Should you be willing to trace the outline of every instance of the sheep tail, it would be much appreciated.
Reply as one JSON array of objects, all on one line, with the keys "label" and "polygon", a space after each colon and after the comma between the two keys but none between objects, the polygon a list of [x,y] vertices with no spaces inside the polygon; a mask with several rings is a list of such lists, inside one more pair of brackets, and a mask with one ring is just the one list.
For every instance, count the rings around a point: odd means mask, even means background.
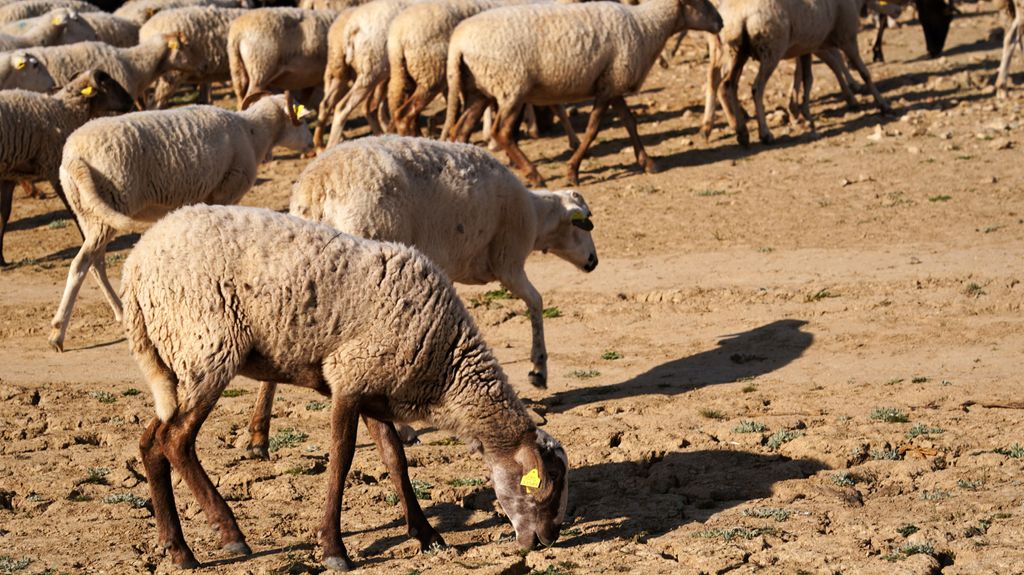
[{"label": "sheep tail", "polygon": [[248,92],[250,79],[245,66],[245,62],[241,53],[241,46],[242,34],[229,35],[228,46],[229,65],[233,88],[236,95],[238,108],[240,111],[242,102]]},{"label": "sheep tail", "polygon": [[105,225],[119,230],[126,231],[136,227],[136,223],[128,216],[119,212],[108,204],[96,189],[91,169],[87,163],[80,158],[73,157],[64,161],[60,167],[60,178],[65,192],[80,221],[88,214],[97,219]]},{"label": "sheep tail", "polygon": [[463,61],[461,52],[450,46],[448,55],[446,76],[448,88],[447,99],[447,108],[445,120],[440,139],[443,141],[453,139],[455,135],[451,133],[452,129],[461,113],[462,99],[462,73]]},{"label": "sheep tail", "polygon": [[136,290],[136,283],[129,279],[130,271],[126,270],[126,275],[122,290],[123,312],[123,321],[131,346],[131,351],[141,369],[153,396],[157,417],[164,422],[169,421],[176,413],[178,406],[177,390],[178,384],[175,374],[162,359],[149,335]]}]

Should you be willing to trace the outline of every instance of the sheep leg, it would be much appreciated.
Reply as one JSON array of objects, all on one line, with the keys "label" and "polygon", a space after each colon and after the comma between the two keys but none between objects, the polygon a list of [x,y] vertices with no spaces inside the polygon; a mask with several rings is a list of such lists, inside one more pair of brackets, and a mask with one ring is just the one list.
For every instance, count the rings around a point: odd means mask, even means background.
[{"label": "sheep leg", "polygon": [[51,332],[49,338],[49,345],[58,352],[63,352],[63,344],[73,307],[87,271],[97,257],[104,258],[106,245],[113,239],[114,230],[105,226],[100,226],[98,230],[87,230],[85,241],[72,262],[69,270],[65,288],[58,308],[51,322]]},{"label": "sheep leg", "polygon": [[122,303],[116,292],[113,288],[106,273],[105,253],[97,255],[90,265],[90,271],[97,282],[100,286],[103,293],[112,309],[116,321],[121,324],[123,312]]},{"label": "sheep leg", "polygon": [[798,67],[802,77],[803,88],[802,101],[800,107],[801,114],[808,124],[811,132],[815,132],[815,126],[813,118],[811,117],[809,105],[811,97],[811,91],[813,83],[813,73],[811,65],[811,54],[806,54],[799,59],[803,66]]},{"label": "sheep leg", "polygon": [[840,52],[833,49],[826,49],[815,53],[832,71],[835,76],[844,99],[847,103],[849,110],[856,110],[859,106],[851,86],[852,79],[849,75],[849,71]]},{"label": "sheep leg", "polygon": [[567,177],[571,185],[579,185],[578,174],[579,166],[586,152],[596,136],[600,128],[600,121],[602,116],[608,107],[609,102],[603,98],[599,98],[594,101],[593,107],[588,122],[587,129],[579,146],[567,162]]},{"label": "sheep leg", "polygon": [[363,415],[363,420],[388,471],[393,487],[399,495],[407,525],[408,534],[419,541],[422,552],[447,546],[442,537],[430,524],[420,506],[411,485],[408,473],[408,465],[399,435],[393,423],[380,421]]},{"label": "sheep leg", "polygon": [[505,152],[515,167],[525,174],[528,185],[538,187],[543,185],[543,180],[535,167],[520,149],[513,135],[518,123],[524,104],[520,103],[513,103],[510,105],[500,106],[495,123],[494,138]]},{"label": "sheep leg", "polygon": [[873,62],[884,62],[884,56],[882,47],[884,32],[888,23],[888,17],[883,14],[875,14],[876,26],[876,33],[874,41],[872,45]]},{"label": "sheep leg", "polygon": [[437,92],[436,90],[432,91],[428,86],[420,86],[418,85],[413,93],[405,102],[401,107],[394,111],[392,121],[394,129],[399,134],[405,136],[410,136],[419,135],[417,120],[420,115],[435,97]]},{"label": "sheep leg", "polygon": [[[486,111],[491,103],[489,99],[479,94],[473,94],[468,96],[466,104],[460,116],[454,124],[450,134],[452,141],[466,143],[471,135],[474,128]],[[487,127],[485,121],[485,138],[489,139],[489,134],[486,134]]]},{"label": "sheep leg", "polygon": [[13,201],[13,195],[15,183],[10,181],[0,181],[0,266],[4,266],[8,265],[3,255],[3,241],[6,228],[8,222],[11,214]]},{"label": "sheep leg", "polygon": [[219,493],[200,463],[195,448],[195,443],[198,432],[230,378],[218,377],[219,374],[210,376],[221,380],[208,383],[204,381],[199,388],[212,389],[215,393],[214,400],[201,400],[189,411],[183,413],[179,411],[164,427],[162,431],[163,452],[175,471],[179,473],[204,512],[209,523],[219,534],[221,548],[235,554],[249,555],[253,552],[246,543],[244,537],[230,508]]},{"label": "sheep leg", "polygon": [[764,103],[764,93],[767,81],[771,76],[777,66],[779,59],[775,54],[768,53],[763,55],[760,59],[760,65],[753,83],[753,96],[755,107],[755,112],[758,124],[759,138],[762,144],[770,144],[774,142],[774,138],[769,129],[767,124]]},{"label": "sheep leg", "polygon": [[[517,275],[501,279],[501,283],[515,296],[521,299],[526,303],[531,324],[532,332],[531,362],[534,369],[528,373],[528,378],[531,385],[543,389],[547,387],[547,355],[544,337],[543,316],[543,302],[542,297],[526,276],[525,271],[521,271]],[[587,141],[586,135],[583,141]]]},{"label": "sheep leg", "polygon": [[1008,95],[1006,87],[1007,83],[1010,63],[1014,52],[1021,37],[1021,31],[1024,26],[1024,10],[1018,10],[1013,20],[1005,30],[1004,35],[1004,45],[999,69],[995,85],[997,89],[997,97],[1004,100]]},{"label": "sheep leg", "polygon": [[[348,117],[358,105],[370,96],[374,87],[364,74],[358,77],[344,100],[340,102],[334,111],[334,116],[327,146],[330,147],[338,143],[344,138],[343,129],[344,124]],[[374,123],[371,120],[371,129]]]},{"label": "sheep leg", "polygon": [[810,65],[810,54],[796,57],[795,67],[789,98],[788,106],[790,114],[790,123],[796,125],[800,116],[800,108],[799,95],[803,82],[803,68]]},{"label": "sheep leg", "polygon": [[269,432],[273,401],[276,391],[276,384],[272,382],[262,381],[260,387],[249,425],[250,441],[246,451],[246,457],[256,459],[269,460]]},{"label": "sheep leg", "polygon": [[856,36],[853,39],[845,43],[841,48],[847,59],[858,72],[873,97],[879,106],[883,113],[891,112],[891,108],[887,101],[881,95],[871,78],[870,73],[865,64],[860,56],[857,45]]},{"label": "sheep leg", "polygon": [[375,87],[366,101],[365,106],[365,116],[371,128],[373,135],[380,135],[384,133],[389,123],[385,117],[385,97],[386,83],[381,82]]},{"label": "sheep leg", "polygon": [[723,111],[729,124],[735,130],[737,139],[741,146],[745,147],[749,146],[749,134],[746,124],[746,115],[739,103],[738,96],[738,84],[744,66],[750,55],[748,50],[741,46],[726,63],[722,75],[724,79],[719,87],[719,97],[724,102]]},{"label": "sheep leg", "polygon": [[141,457],[144,465],[158,534],[158,545],[166,551],[175,565],[187,569],[198,568],[199,564],[184,538],[174,498],[171,477],[171,466],[164,452],[165,423],[154,417],[142,434],[139,445]]},{"label": "sheep leg", "polygon": [[571,123],[565,107],[564,105],[556,105],[550,107],[559,120],[564,130],[568,140],[569,147],[574,150],[579,147],[580,143],[579,139]]},{"label": "sheep leg", "polygon": [[706,143],[708,141],[714,124],[714,117],[716,109],[716,95],[722,82],[721,67],[721,45],[717,35],[710,35],[709,44],[710,59],[706,77],[704,114],[700,131]]},{"label": "sheep leg", "polygon": [[340,517],[345,479],[350,469],[354,453],[357,428],[359,416],[358,402],[352,398],[337,394],[332,399],[331,425],[332,431],[332,443],[330,452],[328,486],[325,510],[319,533],[324,565],[328,568],[347,572],[355,567],[348,554],[341,539]]},{"label": "sheep leg", "polygon": [[331,117],[333,111],[337,105],[346,84],[346,77],[343,73],[342,76],[332,77],[325,86],[325,91],[323,99],[321,100],[318,112],[318,121],[314,133],[314,146],[318,149],[323,149],[323,129]]},{"label": "sheep leg", "polygon": [[531,139],[538,139],[540,136],[540,132],[537,120],[536,111],[532,105],[527,105],[523,107],[522,120],[527,125],[527,133]]},{"label": "sheep leg", "polygon": [[655,162],[647,155],[638,133],[636,118],[622,96],[612,99],[611,103],[623,121],[631,139],[637,162],[645,173],[657,173],[657,168]]}]

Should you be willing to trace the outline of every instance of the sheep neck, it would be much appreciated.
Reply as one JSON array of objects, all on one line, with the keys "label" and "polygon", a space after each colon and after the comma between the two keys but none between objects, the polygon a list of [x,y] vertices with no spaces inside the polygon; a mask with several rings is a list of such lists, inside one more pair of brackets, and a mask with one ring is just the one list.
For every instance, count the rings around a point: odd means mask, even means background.
[{"label": "sheep neck", "polygon": [[250,128],[251,142],[258,162],[262,162],[269,158],[270,154],[284,127],[284,122],[290,122],[290,118],[285,118],[279,107],[269,98],[264,98],[245,111],[240,113]]},{"label": "sheep neck", "polygon": [[140,82],[140,86],[131,87],[125,86],[132,94],[139,94],[158,74],[162,72],[169,50],[168,46],[162,38],[155,38],[130,48],[118,49],[125,65],[130,71],[131,77]]},{"label": "sheep neck", "polygon": [[553,193],[542,190],[530,190],[531,200],[536,216],[536,236],[533,247],[533,251],[542,251],[550,249],[550,237],[560,223],[561,203],[559,198]]},{"label": "sheep neck", "polygon": [[680,13],[681,9],[679,0],[650,0],[629,8],[636,23],[647,42],[641,44],[640,49],[642,57],[641,61],[653,64],[654,60],[662,50],[669,37],[673,34],[683,30],[680,21]]}]

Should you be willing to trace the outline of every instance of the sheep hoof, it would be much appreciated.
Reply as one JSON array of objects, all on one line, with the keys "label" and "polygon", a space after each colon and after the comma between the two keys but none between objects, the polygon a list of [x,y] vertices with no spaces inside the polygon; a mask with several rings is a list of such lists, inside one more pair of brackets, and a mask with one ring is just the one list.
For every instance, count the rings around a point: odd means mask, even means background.
[{"label": "sheep hoof", "polygon": [[64,351],[63,344],[63,337],[60,332],[59,328],[54,328],[51,332],[48,342],[51,348],[56,352],[61,353]]},{"label": "sheep hoof", "polygon": [[269,453],[266,445],[250,445],[246,450],[242,459],[265,460],[269,460]]},{"label": "sheep hoof", "polygon": [[[1003,88],[999,88],[996,93],[996,95],[997,99],[1002,100],[1006,100],[1008,97],[1008,91],[1005,87]],[[0,265],[5,265],[1,263],[0,263]]]},{"label": "sheep hoof", "polygon": [[337,571],[342,571],[346,572],[355,568],[355,565],[347,557],[341,556],[335,556],[333,557],[325,557],[323,563],[326,568]]},{"label": "sheep hoof", "polygon": [[222,547],[223,550],[236,555],[251,555],[253,550],[243,541],[238,541],[227,544]]},{"label": "sheep hoof", "polygon": [[191,570],[196,569],[200,567],[200,563],[193,558],[190,558],[175,564],[175,567],[180,570]]},{"label": "sheep hoof", "polygon": [[703,125],[700,130],[700,134],[703,139],[705,144],[709,142],[711,131],[712,133],[712,127],[709,125]]},{"label": "sheep hoof", "polygon": [[542,372],[530,371],[528,375],[528,380],[531,385],[537,388],[542,389],[547,389],[546,380],[546,374]]},{"label": "sheep hoof", "polygon": [[766,133],[760,136],[760,142],[765,145],[772,145],[775,141],[774,136],[770,133]]},{"label": "sheep hoof", "polygon": [[646,158],[643,164],[643,169],[646,174],[654,174],[659,173],[660,169],[654,159]]},{"label": "sheep hoof", "polygon": [[421,553],[437,552],[448,548],[448,545],[440,535],[440,534],[435,531],[427,537],[420,539]]},{"label": "sheep hoof", "polygon": [[745,132],[738,132],[736,136],[739,143],[743,148],[748,148],[750,143],[749,138],[749,134]]}]

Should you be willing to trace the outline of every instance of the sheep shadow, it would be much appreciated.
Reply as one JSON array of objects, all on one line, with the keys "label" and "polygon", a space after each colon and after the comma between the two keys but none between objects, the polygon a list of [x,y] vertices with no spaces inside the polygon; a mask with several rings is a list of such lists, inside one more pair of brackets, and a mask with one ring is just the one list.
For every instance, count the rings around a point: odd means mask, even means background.
[{"label": "sheep shadow", "polygon": [[[647,460],[597,464],[571,470],[571,485],[568,515],[574,519],[573,527],[564,530],[558,546],[571,546],[576,544],[649,537],[672,531],[690,522],[703,522],[720,511],[740,505],[748,501],[771,497],[773,484],[787,480],[807,478],[829,467],[815,459],[793,459],[780,455],[728,450],[701,450],[689,452],[673,452]],[[579,529],[595,523],[598,529]]]},{"label": "sheep shadow", "polygon": [[[107,254],[124,250],[129,250],[136,244],[140,237],[140,233],[129,233],[116,237],[106,248]],[[46,262],[71,259],[75,257],[81,248],[81,246],[73,246],[50,254],[40,259],[41,262]]]},{"label": "sheep shadow", "polygon": [[548,408],[548,413],[558,413],[591,403],[645,395],[659,395],[672,396],[705,386],[728,383],[759,376],[779,369],[800,357],[813,344],[814,334],[800,329],[809,322],[795,319],[786,319],[772,322],[742,333],[730,335],[719,341],[716,348],[660,365],[625,382],[594,387],[580,388],[559,392],[539,401]]},{"label": "sheep shadow", "polygon": [[7,227],[7,232],[22,231],[33,229],[40,227],[47,226],[56,221],[67,220],[67,225],[74,226],[74,221],[75,216],[65,209],[61,208],[51,212],[43,213],[32,216],[19,218],[20,219],[10,221]]}]

